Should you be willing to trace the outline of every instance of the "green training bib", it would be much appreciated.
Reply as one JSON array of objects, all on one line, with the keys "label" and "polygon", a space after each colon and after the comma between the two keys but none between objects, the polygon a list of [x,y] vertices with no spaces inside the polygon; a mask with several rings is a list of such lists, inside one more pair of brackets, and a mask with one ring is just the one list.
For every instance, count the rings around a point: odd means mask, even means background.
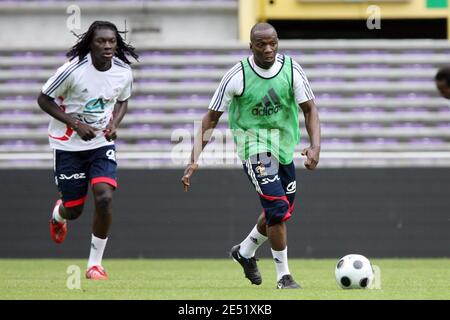
[{"label": "green training bib", "polygon": [[278,159],[281,164],[290,164],[293,160],[294,148],[299,143],[300,139],[298,113],[299,107],[295,99],[293,87],[293,80],[292,61],[290,57],[284,56],[282,67],[276,75],[270,78],[263,78],[254,71],[247,59],[241,61],[244,75],[244,90],[242,94],[233,98],[229,108],[229,125],[232,132],[239,156],[242,161],[246,160],[253,155],[264,152],[270,152]]}]

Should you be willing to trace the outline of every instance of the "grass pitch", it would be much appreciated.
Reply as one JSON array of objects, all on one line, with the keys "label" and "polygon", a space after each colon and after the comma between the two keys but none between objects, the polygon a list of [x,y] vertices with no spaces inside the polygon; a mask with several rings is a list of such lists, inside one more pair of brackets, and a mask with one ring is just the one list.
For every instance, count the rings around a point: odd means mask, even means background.
[{"label": "grass pitch", "polygon": [[[381,289],[365,290],[343,290],[338,287],[334,278],[334,269],[336,260],[326,259],[315,260],[305,259],[290,259],[290,269],[294,277],[302,286],[302,290],[275,290],[275,269],[271,259],[261,259],[258,263],[264,282],[259,286],[252,285],[244,276],[240,265],[229,259],[163,259],[120,260],[108,259],[104,260],[104,265],[110,277],[110,281],[91,281],[84,278],[86,260],[40,260],[30,259],[26,260],[4,259],[0,261],[0,299],[101,299],[198,300],[232,300],[349,299],[450,299],[450,259],[372,259],[372,263],[381,269]],[[66,273],[70,266],[79,266],[81,280],[77,283],[77,267],[71,270],[71,274]],[[79,282],[79,289],[69,289],[67,285],[76,287]]]}]

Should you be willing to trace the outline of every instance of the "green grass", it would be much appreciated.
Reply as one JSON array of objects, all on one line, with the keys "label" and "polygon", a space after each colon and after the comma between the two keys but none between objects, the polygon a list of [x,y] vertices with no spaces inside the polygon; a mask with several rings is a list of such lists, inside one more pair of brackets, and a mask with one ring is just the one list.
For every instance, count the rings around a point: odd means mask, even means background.
[{"label": "green grass", "polygon": [[[104,265],[110,277],[109,281],[96,282],[84,279],[85,260],[24,260],[2,259],[0,263],[0,299],[170,299],[177,300],[200,299],[204,300],[239,299],[251,300],[294,299],[450,299],[450,259],[372,259],[372,263],[381,269],[381,289],[373,290],[343,290],[338,287],[334,278],[334,268],[336,261],[327,259],[315,260],[290,259],[290,269],[295,278],[303,286],[302,290],[275,290],[275,269],[271,259],[261,259],[258,264],[263,277],[263,284],[259,286],[252,285],[244,277],[240,266],[231,260],[220,259],[186,260],[157,259],[151,260],[105,260]],[[78,265],[81,270],[81,289],[67,289],[66,283],[69,276],[66,271],[70,265]]]}]

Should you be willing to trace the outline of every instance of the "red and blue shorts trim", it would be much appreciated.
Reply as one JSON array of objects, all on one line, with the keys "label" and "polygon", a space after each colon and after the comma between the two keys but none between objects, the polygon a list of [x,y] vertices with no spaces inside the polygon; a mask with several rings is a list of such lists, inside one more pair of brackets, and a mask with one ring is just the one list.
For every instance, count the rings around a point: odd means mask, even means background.
[{"label": "red and blue shorts trim", "polygon": [[62,198],[65,207],[74,207],[82,205],[86,200],[89,185],[93,186],[99,183],[106,183],[117,189],[117,179],[116,175],[117,169],[117,165],[115,159],[115,148],[113,144],[95,149],[80,151],[71,151],[55,150],[55,165],[54,169],[55,181]]},{"label": "red and blue shorts trim", "polygon": [[296,189],[295,166],[292,162],[286,165],[280,164],[276,158],[269,153],[263,153],[251,157],[243,163],[244,170],[259,195],[261,204],[265,213],[266,221],[269,226],[274,225],[291,218],[294,208],[294,204]]}]

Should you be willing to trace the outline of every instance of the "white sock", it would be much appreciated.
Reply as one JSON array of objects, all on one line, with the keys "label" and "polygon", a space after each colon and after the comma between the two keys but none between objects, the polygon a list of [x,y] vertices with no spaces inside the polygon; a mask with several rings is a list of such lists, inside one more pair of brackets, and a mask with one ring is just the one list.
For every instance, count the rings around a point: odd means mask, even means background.
[{"label": "white sock", "polygon": [[66,220],[62,217],[61,217],[59,213],[59,209],[60,205],[57,206],[56,205],[53,211],[53,215],[52,213],[53,219],[54,219],[58,222],[65,222]]},{"label": "white sock", "polygon": [[99,238],[95,237],[92,233],[92,238],[91,245],[90,254],[88,262],[88,268],[89,268],[95,265],[100,265],[101,267],[103,254],[106,244],[108,238],[104,239]]},{"label": "white sock", "polygon": [[250,258],[254,256],[256,251],[268,238],[260,233],[257,229],[257,228],[256,224],[255,226],[246,238],[241,242],[239,251],[240,255],[244,257],[245,258]]},{"label": "white sock", "polygon": [[278,281],[285,275],[290,274],[289,267],[288,267],[287,246],[284,250],[280,251],[276,251],[272,249],[271,250],[274,262],[275,262],[276,269],[277,275],[277,281]]}]

